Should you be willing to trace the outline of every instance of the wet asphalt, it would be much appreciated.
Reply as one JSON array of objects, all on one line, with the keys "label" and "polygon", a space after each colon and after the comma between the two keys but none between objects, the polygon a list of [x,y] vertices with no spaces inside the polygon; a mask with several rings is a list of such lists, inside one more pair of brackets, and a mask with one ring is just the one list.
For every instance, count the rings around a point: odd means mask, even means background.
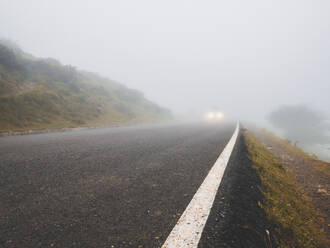
[{"label": "wet asphalt", "polygon": [[235,130],[235,123],[224,123],[208,124],[204,123],[182,124],[148,125],[133,127],[123,127],[103,128],[75,131],[4,137],[0,137],[0,247],[156,247],[160,247],[176,223]]}]

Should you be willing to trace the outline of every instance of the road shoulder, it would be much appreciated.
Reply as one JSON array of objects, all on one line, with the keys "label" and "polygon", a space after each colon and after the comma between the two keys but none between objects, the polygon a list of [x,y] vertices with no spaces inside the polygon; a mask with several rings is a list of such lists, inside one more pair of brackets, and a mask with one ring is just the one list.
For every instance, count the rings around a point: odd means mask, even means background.
[{"label": "road shoulder", "polygon": [[324,229],[320,229],[319,222],[323,217],[315,208],[310,199],[305,197],[301,190],[297,185],[294,178],[285,164],[275,158],[257,138],[243,129],[243,133],[239,139],[235,148],[221,184],[198,247],[311,247],[328,247]]},{"label": "road shoulder", "polygon": [[264,198],[260,189],[261,181],[256,173],[248,156],[247,148],[245,144],[243,135],[240,134],[230,159],[222,182],[220,186],[199,244],[199,248],[208,247],[265,247],[266,238],[266,229],[273,233],[274,225],[268,220],[266,215],[262,208],[257,204]]}]

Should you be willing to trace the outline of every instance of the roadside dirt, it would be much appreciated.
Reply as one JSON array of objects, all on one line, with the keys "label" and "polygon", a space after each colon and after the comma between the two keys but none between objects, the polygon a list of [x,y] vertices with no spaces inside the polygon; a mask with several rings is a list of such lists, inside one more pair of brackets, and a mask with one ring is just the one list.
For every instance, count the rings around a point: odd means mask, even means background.
[{"label": "roadside dirt", "polygon": [[328,237],[330,237],[330,213],[329,215],[330,207],[330,175],[325,171],[325,167],[330,165],[327,162],[321,161],[305,154],[298,148],[293,145],[288,141],[281,140],[263,130],[254,128],[249,128],[253,133],[277,159],[287,167],[295,179],[296,183],[303,193],[306,196],[311,199],[312,202],[315,207],[320,213],[320,231],[325,232]]}]

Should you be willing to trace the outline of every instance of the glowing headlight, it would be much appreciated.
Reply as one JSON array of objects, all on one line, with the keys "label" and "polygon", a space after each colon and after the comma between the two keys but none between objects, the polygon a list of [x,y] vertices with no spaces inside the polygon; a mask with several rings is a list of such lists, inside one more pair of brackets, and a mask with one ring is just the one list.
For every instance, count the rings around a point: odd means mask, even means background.
[{"label": "glowing headlight", "polygon": [[209,111],[211,112],[207,112],[205,115],[205,119],[213,122],[215,121],[219,121],[223,119],[224,118],[224,114],[222,112],[218,111]]},{"label": "glowing headlight", "polygon": [[218,119],[222,119],[224,116],[222,112],[218,112],[216,115],[216,116]]},{"label": "glowing headlight", "polygon": [[212,112],[209,112],[207,115],[208,120],[209,119],[213,119],[215,116],[216,115]]}]

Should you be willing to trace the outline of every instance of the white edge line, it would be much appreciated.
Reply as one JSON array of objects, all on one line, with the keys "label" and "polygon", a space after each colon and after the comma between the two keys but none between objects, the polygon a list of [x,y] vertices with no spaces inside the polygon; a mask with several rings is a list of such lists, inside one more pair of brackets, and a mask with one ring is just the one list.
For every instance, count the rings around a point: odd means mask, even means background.
[{"label": "white edge line", "polygon": [[208,217],[221,181],[237,139],[239,131],[239,123],[237,123],[236,128],[230,140],[220,155],[197,191],[175,226],[162,246],[162,248],[197,248],[200,238]]}]

